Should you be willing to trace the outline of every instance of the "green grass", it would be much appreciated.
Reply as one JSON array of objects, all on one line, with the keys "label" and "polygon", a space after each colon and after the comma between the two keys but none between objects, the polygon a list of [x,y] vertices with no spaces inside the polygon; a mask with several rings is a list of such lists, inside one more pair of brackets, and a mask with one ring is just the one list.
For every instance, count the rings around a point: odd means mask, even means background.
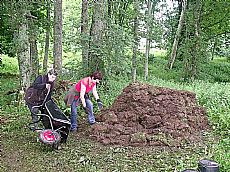
[{"label": "green grass", "polygon": [[18,63],[17,58],[11,58],[5,55],[0,55],[0,57],[2,60],[2,64],[0,66],[0,75],[15,75],[19,74]]},{"label": "green grass", "polygon": [[[0,75],[17,75],[19,74],[18,61],[16,57],[10,57],[6,55],[0,55],[0,57],[2,60],[2,64],[0,66]],[[70,52],[68,53],[63,53],[63,65],[66,69],[75,68],[73,67],[77,68],[75,69],[76,71],[79,67],[78,66],[82,64],[80,64],[81,60],[81,52],[76,53],[76,54]],[[49,63],[48,65],[49,67],[52,63],[52,61],[50,58],[48,62]],[[41,55],[41,57],[40,61],[44,60],[43,59],[43,55]],[[42,62],[39,63],[42,64]]]},{"label": "green grass", "polygon": [[[186,90],[194,91],[197,95],[200,104],[204,105],[208,110],[209,120],[214,132],[205,133],[205,141],[191,145],[186,145],[180,148],[158,147],[134,147],[112,146],[104,146],[85,137],[87,136],[70,133],[67,144],[63,150],[55,151],[37,142],[36,134],[24,127],[29,123],[31,119],[28,109],[22,104],[18,108],[13,97],[10,98],[11,102],[6,105],[7,96],[1,97],[1,118],[5,122],[0,125],[2,142],[0,147],[2,156],[1,162],[0,171],[79,171],[87,172],[90,171],[94,172],[117,171],[150,171],[157,172],[161,171],[166,172],[179,172],[187,168],[196,168],[199,160],[205,158],[211,159],[217,161],[221,167],[221,172],[226,172],[230,170],[229,157],[230,156],[229,149],[230,145],[229,134],[229,113],[225,113],[225,111],[229,112],[228,101],[230,97],[228,84],[215,84],[203,82],[195,82],[192,84],[183,84],[172,81],[166,81],[157,78],[153,78],[148,82],[154,85]],[[114,79],[108,81],[106,85],[102,85],[99,90],[101,94],[102,99],[107,106],[111,105],[116,97],[129,82],[127,79]],[[1,95],[7,91],[17,87],[19,81],[14,78],[1,77]],[[85,116],[80,116],[80,120],[85,121]],[[15,84],[8,85],[8,81]]]},{"label": "green grass", "polygon": [[228,61],[227,57],[219,56],[214,56],[213,62],[218,63],[226,63]]},{"label": "green grass", "polygon": [[[87,172],[89,171],[108,172],[129,171],[178,172],[188,168],[196,168],[199,160],[205,158],[217,161],[220,165],[220,172],[225,172],[230,171],[230,107],[230,88],[229,84],[220,81],[228,81],[229,71],[229,65],[226,61],[222,62],[218,60],[203,65],[203,69],[200,74],[200,79],[191,83],[184,83],[180,80],[182,72],[181,70],[182,64],[178,63],[171,72],[164,69],[167,62],[164,58],[162,52],[156,52],[154,60],[150,65],[149,78],[147,82],[153,85],[195,92],[197,96],[198,103],[207,109],[209,122],[212,131],[204,133],[204,141],[195,144],[177,148],[161,147],[134,147],[112,146],[104,146],[85,137],[87,136],[70,133],[67,144],[63,150],[55,151],[37,141],[37,135],[25,127],[32,120],[28,109],[18,98],[17,93],[5,94],[19,87],[19,79],[14,76],[10,77],[4,74],[14,73],[16,74],[18,70],[14,59],[3,56],[4,69],[1,67],[0,88],[0,128],[1,134],[0,153],[1,157],[0,162],[0,171],[6,172],[11,171],[79,171]],[[125,86],[129,85],[130,79],[119,77],[107,78],[107,81],[101,84],[98,90],[105,106],[110,106]],[[70,69],[75,65],[77,72],[80,61],[80,54],[65,54],[65,59],[63,64]],[[83,115],[79,115],[79,120],[84,121],[86,117]],[[59,97],[59,104],[63,103],[62,99],[65,93]],[[138,72],[139,76],[144,68],[140,67]],[[141,76],[138,80],[146,83]],[[77,76],[71,79],[77,79]]]},{"label": "green grass", "polygon": [[156,57],[161,58],[166,56],[167,52],[166,50],[152,49],[151,48],[150,54],[152,54]]}]

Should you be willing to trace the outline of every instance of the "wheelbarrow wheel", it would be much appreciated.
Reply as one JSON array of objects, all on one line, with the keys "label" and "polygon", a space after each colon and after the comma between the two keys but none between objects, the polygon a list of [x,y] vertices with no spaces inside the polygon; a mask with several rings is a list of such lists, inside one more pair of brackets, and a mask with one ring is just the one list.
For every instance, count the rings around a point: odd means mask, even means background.
[{"label": "wheelbarrow wheel", "polygon": [[39,139],[41,142],[45,144],[55,146],[53,145],[58,145],[61,140],[61,137],[59,133],[50,129],[44,129],[46,130],[42,130],[39,134]]}]

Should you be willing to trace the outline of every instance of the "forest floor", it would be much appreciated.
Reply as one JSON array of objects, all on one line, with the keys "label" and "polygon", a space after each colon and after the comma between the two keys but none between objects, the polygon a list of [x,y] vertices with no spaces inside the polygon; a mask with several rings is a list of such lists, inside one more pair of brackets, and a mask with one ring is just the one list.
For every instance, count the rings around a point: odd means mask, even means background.
[{"label": "forest floor", "polygon": [[89,126],[86,117],[79,119],[79,128],[78,132],[69,133],[67,143],[62,145],[62,149],[56,150],[39,142],[37,138],[38,134],[29,130],[26,126],[30,121],[30,116],[26,107],[22,105],[4,103],[6,104],[1,107],[1,116],[0,121],[1,125],[0,148],[0,171],[88,171],[99,171],[103,172],[118,171],[135,171],[178,172],[188,168],[197,168],[198,161],[214,151],[211,145],[215,143],[215,137],[210,134],[208,124],[206,111],[203,107],[197,106],[194,93],[170,89],[137,83],[129,85],[123,91],[116,99],[111,107],[103,109],[100,114],[96,114],[97,124]]}]

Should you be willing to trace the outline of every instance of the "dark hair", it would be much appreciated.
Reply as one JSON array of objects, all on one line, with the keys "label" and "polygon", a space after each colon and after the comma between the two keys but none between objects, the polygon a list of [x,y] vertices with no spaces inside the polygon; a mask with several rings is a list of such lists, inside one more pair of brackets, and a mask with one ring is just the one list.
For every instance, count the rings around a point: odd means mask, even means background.
[{"label": "dark hair", "polygon": [[58,74],[56,70],[54,69],[52,69],[48,71],[48,74],[57,76]]},{"label": "dark hair", "polygon": [[102,80],[103,76],[103,74],[99,71],[97,71],[93,73],[89,76],[92,78]]}]

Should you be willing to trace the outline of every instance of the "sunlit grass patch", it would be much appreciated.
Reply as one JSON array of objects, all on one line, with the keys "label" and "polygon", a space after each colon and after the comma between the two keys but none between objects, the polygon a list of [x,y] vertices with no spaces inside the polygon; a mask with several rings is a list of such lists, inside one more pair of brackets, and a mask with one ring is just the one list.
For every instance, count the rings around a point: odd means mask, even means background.
[{"label": "sunlit grass patch", "polygon": [[0,65],[0,74],[9,74],[14,75],[19,74],[18,62],[17,58],[8,57],[7,55],[0,55],[1,60],[2,58],[2,63]]}]

